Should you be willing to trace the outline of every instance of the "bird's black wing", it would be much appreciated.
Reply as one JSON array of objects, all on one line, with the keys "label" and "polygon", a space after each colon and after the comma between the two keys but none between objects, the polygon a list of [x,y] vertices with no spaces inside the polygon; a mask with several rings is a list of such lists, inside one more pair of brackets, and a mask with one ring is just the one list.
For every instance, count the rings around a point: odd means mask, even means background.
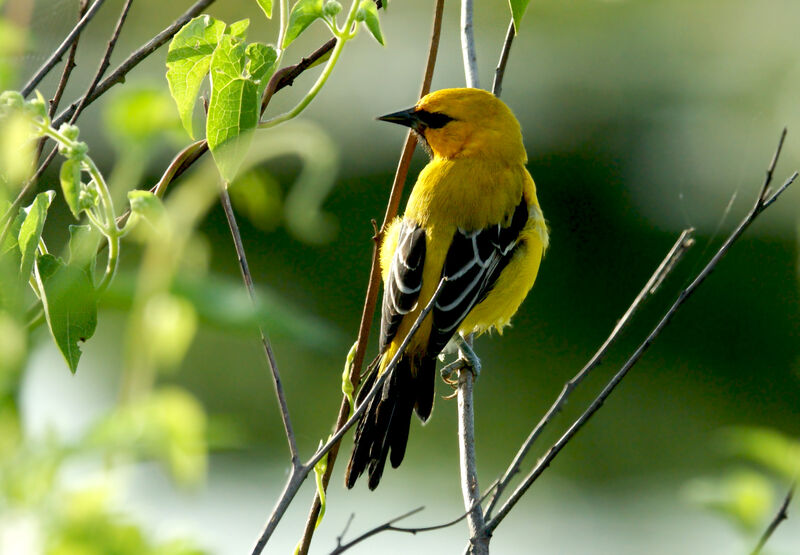
[{"label": "bird's black wing", "polygon": [[511,259],[518,244],[519,236],[529,217],[527,202],[523,197],[511,215],[503,222],[482,229],[469,231],[458,229],[455,233],[444,263],[442,274],[447,279],[433,309],[433,325],[428,346],[428,354],[434,356],[442,350],[473,307],[482,301],[492,289],[502,271]]},{"label": "bird's black wing", "polygon": [[425,230],[415,223],[408,221],[403,221],[399,230],[397,244],[384,288],[382,308],[380,347],[382,353],[394,337],[402,318],[415,307],[422,285],[422,275],[426,251]]}]

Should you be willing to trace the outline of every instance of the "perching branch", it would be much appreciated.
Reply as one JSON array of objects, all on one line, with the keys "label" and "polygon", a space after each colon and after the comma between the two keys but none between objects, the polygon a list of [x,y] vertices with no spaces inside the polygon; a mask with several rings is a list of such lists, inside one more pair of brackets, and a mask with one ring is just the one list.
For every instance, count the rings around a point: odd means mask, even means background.
[{"label": "perching branch", "polygon": [[91,20],[105,1],[106,0],[95,0],[91,7],[74,27],[64,40],[37,72],[22,89],[21,93],[23,97],[27,97],[36,87],[40,82],[53,68],[61,59],[63,55],[79,37],[83,29]]},{"label": "perching branch", "polygon": [[707,278],[717,265],[752,222],[784,192],[799,175],[795,171],[774,193],[770,188],[773,175],[786,135],[786,129],[784,129],[753,208],[749,212],[692,282],[683,290],[655,327],[589,406],[543,456],[527,476],[524,481],[512,494],[499,510],[496,516],[487,523],[487,530],[492,533],[535,481],[544,471],[563,448],[597,411],[630,370],[639,360],[685,302]]},{"label": "perching branch", "polygon": [[492,92],[495,96],[500,97],[502,89],[502,84],[505,74],[506,67],[512,44],[516,33],[513,18],[509,25],[506,35],[497,67],[496,67],[494,79],[492,87]]},{"label": "perching branch", "polygon": [[[369,335],[375,311],[380,283],[379,248],[384,231],[397,214],[408,170],[416,143],[416,136],[409,130],[401,153],[381,228],[373,237],[374,242],[370,273],[358,334],[356,351],[354,357],[350,380],[356,389],[361,381],[361,371],[365,358]],[[426,64],[419,97],[426,95],[430,89],[439,46],[444,0],[437,0],[434,10],[432,29]],[[298,554],[307,555],[316,525],[321,505],[319,496],[316,492],[306,523],[303,535],[298,547]],[[336,444],[329,454],[326,470],[322,478],[323,489],[328,487],[340,445]],[[336,423],[335,430],[339,430],[347,420],[351,408],[346,397],[343,397]],[[291,72],[287,72],[278,84],[291,77]]]},{"label": "perching branch", "polygon": [[562,409],[566,403],[570,394],[588,375],[592,370],[599,366],[611,346],[620,336],[642,304],[653,294],[664,280],[672,271],[683,256],[694,243],[692,235],[694,230],[690,228],[682,232],[670,250],[621,318],[619,320],[606,340],[587,363],[572,379],[567,382],[556,400],[529,435],[498,483],[497,488],[486,512],[487,519],[499,501],[502,494],[512,479],[520,470],[521,463],[543,430]]},{"label": "perching branch", "polygon": [[341,439],[344,435],[359,419],[365,411],[370,402],[382,389],[384,383],[391,375],[423,321],[430,312],[439,296],[447,279],[442,278],[429,302],[420,313],[397,351],[382,374],[378,376],[372,388],[342,427],[331,436],[328,440],[305,464],[293,468],[282,493],[269,517],[264,529],[252,551],[252,555],[258,555],[262,552],[271,536],[300,487],[302,483],[315,466]]},{"label": "perching branch", "polygon": [[751,555],[759,555],[765,545],[777,528],[784,520],[788,519],[788,508],[793,498],[796,487],[796,482],[792,482],[788,490],[778,511],[770,522],[767,528],[759,540]]},{"label": "perching branch", "polygon": [[474,415],[473,404],[473,388],[475,376],[472,369],[463,366],[458,375],[458,429],[460,464],[461,485],[464,504],[467,511],[467,520],[469,527],[471,548],[470,553],[474,555],[488,555],[490,537],[486,532],[484,515],[480,502],[480,490],[478,482],[475,448]]},{"label": "perching branch", "polygon": [[466,84],[467,88],[479,88],[479,84],[476,49],[475,45],[473,21],[473,0],[461,0],[461,42]]}]

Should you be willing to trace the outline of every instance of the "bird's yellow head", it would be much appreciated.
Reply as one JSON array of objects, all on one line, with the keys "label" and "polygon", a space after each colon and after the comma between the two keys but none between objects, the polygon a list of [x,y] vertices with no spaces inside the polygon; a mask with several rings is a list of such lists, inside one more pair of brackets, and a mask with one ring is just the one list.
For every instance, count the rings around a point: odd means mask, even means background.
[{"label": "bird's yellow head", "polygon": [[413,108],[389,114],[378,119],[410,127],[422,138],[434,158],[488,158],[503,160],[510,163],[525,163],[527,159],[523,144],[519,123],[507,105],[488,91],[470,88],[442,89],[429,94],[419,100]]}]

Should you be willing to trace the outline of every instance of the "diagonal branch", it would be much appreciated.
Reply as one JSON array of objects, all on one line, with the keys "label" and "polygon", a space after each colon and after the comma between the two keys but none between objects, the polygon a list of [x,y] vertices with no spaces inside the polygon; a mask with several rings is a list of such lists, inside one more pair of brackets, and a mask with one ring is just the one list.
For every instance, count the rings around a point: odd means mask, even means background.
[{"label": "diagonal branch", "polygon": [[492,91],[495,96],[500,97],[502,90],[502,85],[509,56],[511,47],[516,33],[513,18],[508,28],[497,67],[496,67],[494,79],[492,87]]},{"label": "diagonal branch", "polygon": [[743,233],[752,223],[797,178],[798,173],[794,172],[775,193],[770,194],[770,186],[777,161],[781,152],[786,133],[786,128],[782,133],[775,153],[767,170],[765,179],[754,206],[706,265],[689,285],[681,291],[677,298],[647,337],[589,406],[544,455],[526,477],[524,481],[512,494],[498,511],[497,515],[486,524],[490,533],[495,529],[564,447],[597,411],[630,370],[639,360],[681,307],[706,279]]},{"label": "diagonal branch", "polygon": [[617,323],[608,337],[588,362],[572,379],[567,382],[556,400],[529,435],[500,480],[495,493],[486,512],[488,518],[499,501],[502,494],[512,479],[520,470],[521,463],[543,430],[562,409],[566,403],[572,391],[600,364],[610,348],[620,336],[642,304],[652,295],[677,264],[690,247],[694,244],[693,229],[689,228],[683,231],[660,264],[624,314]]},{"label": "diagonal branch", "polygon": [[442,278],[429,302],[420,313],[395,354],[384,371],[375,381],[372,388],[342,427],[332,435],[324,445],[304,464],[292,469],[290,476],[252,552],[253,555],[261,554],[267,543],[302,483],[314,467],[341,439],[344,435],[359,419],[365,411],[370,402],[382,389],[384,383],[391,375],[423,321],[431,311],[442,290],[448,278]]},{"label": "diagonal branch", "polygon": [[84,108],[96,100],[114,85],[124,82],[126,74],[129,72],[161,46],[171,39],[186,23],[214,2],[216,0],[199,0],[171,24],[134,52],[115,69],[112,73],[96,86],[93,92],[84,101],[83,97],[75,101],[67,108],[60,113],[52,123],[55,128],[69,119],[82,103]]},{"label": "diagonal branch", "polygon": [[767,528],[760,538],[751,555],[759,555],[765,545],[778,527],[784,520],[788,519],[788,508],[793,498],[796,487],[796,482],[792,482],[788,490],[778,511],[770,522]]},{"label": "diagonal branch", "polygon": [[[375,233],[370,273],[358,334],[356,352],[354,356],[350,380],[356,389],[361,381],[361,371],[365,358],[369,335],[376,306],[380,282],[379,248],[384,231],[397,214],[403,189],[416,143],[416,137],[409,131],[401,153],[389,198],[381,229]],[[426,64],[419,97],[426,95],[430,90],[440,39],[444,0],[437,0],[434,11],[431,36]],[[316,525],[321,506],[320,495],[316,492],[306,523],[303,536],[298,547],[298,555],[307,555]],[[323,488],[327,489],[339,448],[338,444],[330,451],[327,467],[322,479]],[[336,423],[335,429],[339,430],[347,420],[351,409],[347,397],[343,397]]]},{"label": "diagonal branch", "polygon": [[64,40],[37,72],[26,84],[21,91],[22,97],[27,97],[60,60],[67,50],[79,37],[84,27],[90,22],[104,2],[106,0],[96,0],[89,9],[71,31]]}]

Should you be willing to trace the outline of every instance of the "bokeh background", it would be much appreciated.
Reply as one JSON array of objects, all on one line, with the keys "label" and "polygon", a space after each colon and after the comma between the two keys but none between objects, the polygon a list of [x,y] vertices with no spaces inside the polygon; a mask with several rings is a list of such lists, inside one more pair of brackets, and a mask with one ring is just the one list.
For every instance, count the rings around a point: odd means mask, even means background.
[{"label": "bokeh background", "polygon": [[[539,442],[537,454],[553,442],[620,366],[753,203],[783,126],[790,128],[776,182],[800,166],[800,60],[796,27],[800,4],[788,1],[536,1],[532,0],[511,53],[502,96],[521,120],[529,163],[553,237],[536,286],[506,333],[476,342],[485,367],[476,387],[477,449],[481,483],[486,487],[499,476],[525,436],[568,380],[591,357],[684,227],[696,227],[697,243]],[[795,439],[800,431],[800,325],[797,252],[799,191],[791,190],[747,232],[589,424],[579,433],[494,535],[497,553],[745,553],[776,509],[790,478],[736,456],[761,444],[730,439],[738,427],[765,428]],[[251,268],[268,306],[265,310],[301,450],[308,455],[329,432],[339,404],[341,367],[356,334],[371,256],[371,218],[381,219],[404,132],[374,120],[376,116],[414,104],[425,59],[432,11],[430,0],[393,1],[381,18],[387,46],[382,48],[365,33],[349,45],[326,88],[294,125],[289,144],[260,167],[253,191],[234,195]],[[180,366],[158,381],[187,388],[202,402],[210,422],[208,475],[202,485],[180,489],[156,464],[130,464],[105,476],[116,485],[114,506],[158,537],[184,536],[213,553],[243,553],[252,546],[287,476],[288,456],[274,396],[256,336],[244,326],[202,320]],[[453,519],[463,511],[459,487],[455,402],[441,399],[451,391],[440,382],[433,419],[423,428],[415,421],[403,467],[386,472],[379,491],[343,490],[341,461],[333,476],[327,513],[311,552],[329,552],[353,513],[348,537],[416,507],[427,507],[405,524],[425,526]],[[77,435],[114,404],[120,384],[121,338],[126,328],[125,296],[119,285],[102,306],[97,335],[87,344],[78,374],[72,376],[44,330],[37,331],[19,395],[23,422],[28,437]],[[29,23],[30,47],[19,59],[19,82],[25,81],[73,26],[76,0],[8,1],[5,15]],[[334,160],[323,208],[330,219],[324,241],[312,244],[295,233],[283,204],[310,157]],[[121,161],[103,122],[104,107],[125,90],[142,86],[167,95],[164,47],[129,75],[126,84],[88,108],[81,121],[82,136],[107,172]],[[223,213],[216,205],[198,227],[210,282],[238,288],[238,268]],[[385,533],[364,543],[353,553],[461,553],[467,526],[463,524],[419,536]],[[112,67],[189,6],[189,2],[136,1],[112,61]],[[476,2],[476,34],[481,86],[489,87],[509,18],[506,3]],[[64,98],[77,97],[90,79],[122,2],[109,0],[81,39],[76,79]],[[448,2],[433,89],[464,85],[458,34],[458,2]],[[251,17],[250,39],[274,42],[276,29],[250,0],[216,2],[207,12],[228,22]],[[268,553],[289,553],[299,537],[313,489],[307,484],[282,523]],[[143,164],[139,187],[150,187],[187,138],[169,132]],[[800,525],[791,517],[770,542],[770,553],[800,552]],[[275,97],[270,113],[291,107],[316,77],[313,69]],[[328,38],[319,23],[294,43],[285,60],[292,63]],[[140,252],[134,247],[124,250],[121,283],[136,270]],[[69,220],[62,200],[47,225],[57,231]],[[416,153],[411,176],[425,164],[425,153]],[[78,484],[84,477],[78,467],[63,478]],[[54,87],[56,75],[40,88]]]}]

